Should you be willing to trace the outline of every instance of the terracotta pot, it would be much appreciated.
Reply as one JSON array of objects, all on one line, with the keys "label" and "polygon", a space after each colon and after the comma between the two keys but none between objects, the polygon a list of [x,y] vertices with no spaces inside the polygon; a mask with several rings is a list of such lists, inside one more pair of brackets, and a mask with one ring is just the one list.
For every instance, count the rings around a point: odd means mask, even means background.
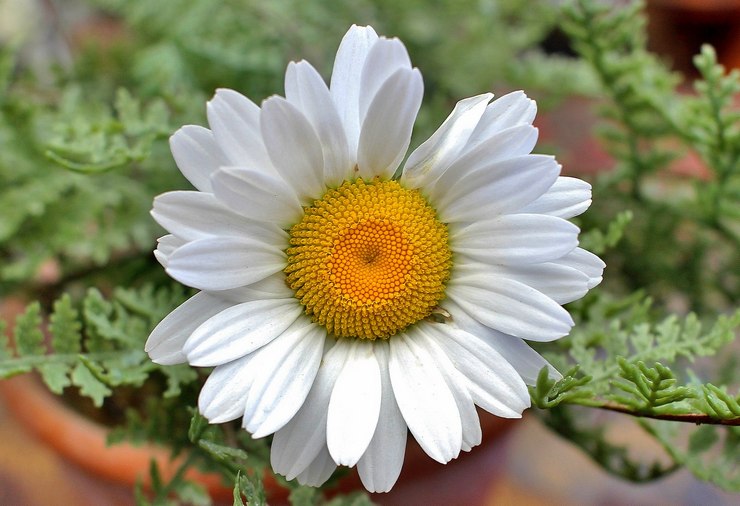
[{"label": "terracotta pot", "polygon": [[[169,448],[152,444],[136,445],[129,443],[107,445],[108,428],[83,416],[62,402],[60,398],[50,393],[35,375],[27,374],[0,381],[0,401],[20,424],[66,460],[97,476],[132,488],[138,482],[146,486],[150,483],[149,469],[152,459],[157,463],[163,479],[168,480],[176,471],[182,459],[171,460]],[[501,464],[504,447],[500,444],[500,438],[517,422],[496,417],[480,410],[479,414],[483,435],[483,444],[444,466],[430,459],[409,435],[403,469],[400,477],[390,494],[373,494],[373,501],[379,504],[485,504]],[[186,476],[204,486],[215,501],[232,505],[233,497],[233,484],[222,484],[219,476],[190,469]],[[15,317],[26,308],[22,299],[8,297],[0,301],[0,318],[8,323],[8,330],[13,328]],[[263,480],[271,505],[286,503],[288,494],[268,471]],[[354,469],[332,489],[326,490],[329,496],[362,489],[361,480]]]},{"label": "terracotta pot", "polygon": [[[127,442],[110,446],[106,444],[108,429],[82,416],[65,405],[45,388],[34,375],[24,375],[0,381],[0,398],[16,419],[29,431],[67,460],[103,478],[133,487],[139,481],[146,486],[150,485],[149,469],[152,459],[157,463],[164,480],[171,478],[183,459],[170,460],[170,451],[166,448],[151,444],[136,446]],[[192,469],[187,473],[187,477],[203,484],[214,498],[225,499],[232,496],[232,487],[223,486],[218,476],[199,472]]]},{"label": "terracotta pot", "polygon": [[[106,442],[108,429],[82,416],[68,407],[52,394],[31,374],[0,381],[0,398],[15,418],[29,431],[67,460],[100,477],[133,487],[137,483],[150,484],[149,472],[150,462],[156,460],[164,480],[173,475],[182,459],[170,460],[170,451],[166,448],[150,444],[139,446],[127,443],[108,446]],[[492,482],[500,463],[496,440],[512,426],[511,422],[480,412],[485,444],[444,466],[432,461],[410,437],[404,465],[400,480],[389,494],[375,494],[373,500],[381,504],[411,504],[448,503],[483,504],[485,497],[489,495]],[[205,486],[214,500],[230,503],[233,487],[222,484],[219,476],[199,472],[192,469],[186,475]],[[272,476],[266,475],[264,482],[271,504],[280,504],[287,500],[287,492],[278,485]],[[328,495],[362,489],[359,478],[354,470],[348,476],[342,479],[336,487],[328,491]]]},{"label": "terracotta pot", "polygon": [[693,63],[693,56],[699,52],[702,43],[709,43],[716,48],[720,62],[731,68],[737,68],[740,62],[740,2],[736,0],[647,0],[646,11],[648,18],[648,40],[650,49],[667,58],[675,69],[692,78],[698,75]]}]

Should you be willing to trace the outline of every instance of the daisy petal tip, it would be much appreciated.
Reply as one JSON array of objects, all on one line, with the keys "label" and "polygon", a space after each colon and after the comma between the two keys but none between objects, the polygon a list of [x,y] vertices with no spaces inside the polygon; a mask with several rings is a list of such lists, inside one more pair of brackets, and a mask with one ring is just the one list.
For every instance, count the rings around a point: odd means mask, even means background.
[{"label": "daisy petal tip", "polygon": [[182,352],[162,353],[158,351],[160,350],[155,349],[147,352],[152,362],[158,365],[167,366],[182,364],[187,362],[186,356]]}]

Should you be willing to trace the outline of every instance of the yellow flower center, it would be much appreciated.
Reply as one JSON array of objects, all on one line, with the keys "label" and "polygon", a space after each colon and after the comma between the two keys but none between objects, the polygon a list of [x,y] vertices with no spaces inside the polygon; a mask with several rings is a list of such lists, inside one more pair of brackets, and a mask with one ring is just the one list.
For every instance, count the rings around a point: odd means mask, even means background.
[{"label": "yellow flower center", "polygon": [[429,315],[443,296],[451,265],[447,229],[418,191],[405,189],[395,181],[358,181],[345,182],[338,188],[329,190],[310,207],[305,208],[302,220],[291,228],[286,271],[288,283],[308,314],[336,337],[352,337],[369,339],[386,338]]}]

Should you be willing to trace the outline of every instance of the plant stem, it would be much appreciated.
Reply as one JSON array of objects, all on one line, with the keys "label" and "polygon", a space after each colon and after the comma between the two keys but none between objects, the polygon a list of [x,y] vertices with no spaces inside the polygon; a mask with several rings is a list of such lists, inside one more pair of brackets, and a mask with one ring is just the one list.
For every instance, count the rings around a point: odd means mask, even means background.
[{"label": "plant stem", "polygon": [[600,405],[590,404],[590,407],[595,407],[597,408],[621,413],[636,417],[696,424],[697,425],[706,424],[732,426],[740,426],[740,417],[729,419],[719,419],[706,414],[700,413],[668,414],[663,414],[643,412],[636,411],[620,404],[612,403],[608,402]]}]

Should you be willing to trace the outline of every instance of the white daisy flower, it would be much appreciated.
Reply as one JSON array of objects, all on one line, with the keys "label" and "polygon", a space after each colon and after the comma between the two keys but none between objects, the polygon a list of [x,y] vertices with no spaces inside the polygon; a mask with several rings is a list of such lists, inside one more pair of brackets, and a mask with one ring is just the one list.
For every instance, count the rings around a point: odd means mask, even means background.
[{"label": "white daisy flower", "polygon": [[578,247],[578,228],[566,220],[583,212],[590,205],[590,185],[575,178],[559,177],[560,167],[552,156],[530,154],[536,142],[535,103],[519,91],[494,100],[488,93],[460,101],[440,128],[409,156],[398,178],[392,177],[404,158],[423,93],[422,78],[400,40],[378,37],[372,27],[351,27],[339,46],[329,87],[307,61],[288,64],[284,97],[272,96],[258,106],[235,91],[220,89],[206,107],[210,129],[185,125],[170,138],[177,166],[198,191],[174,191],[156,197],[152,215],[170,234],[161,238],[155,255],[172,278],[201,291],[170,314],[152,332],[145,349],[156,363],[214,367],[200,394],[199,409],[212,424],[242,418],[243,427],[257,439],[274,433],[270,457],[275,472],[315,487],[326,481],[338,465],[356,466],[365,488],[376,493],[390,490],[401,471],[408,430],[431,458],[445,463],[482,442],[476,405],[500,417],[517,418],[531,404],[527,389],[547,362],[522,340],[551,341],[567,335],[574,322],[561,304],[576,300],[600,282],[604,264],[598,257]]}]

